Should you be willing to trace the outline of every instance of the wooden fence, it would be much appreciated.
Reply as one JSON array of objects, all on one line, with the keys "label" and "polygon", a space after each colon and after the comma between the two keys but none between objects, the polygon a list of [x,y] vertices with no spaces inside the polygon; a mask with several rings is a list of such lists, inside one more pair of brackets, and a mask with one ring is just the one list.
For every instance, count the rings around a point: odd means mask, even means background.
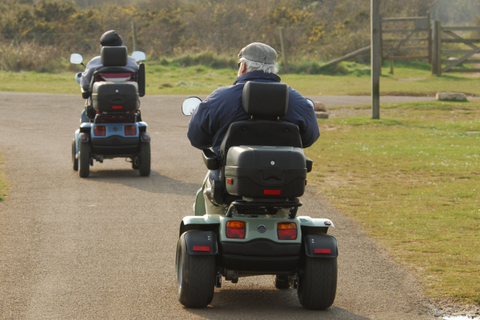
[{"label": "wooden fence", "polygon": [[440,75],[447,72],[480,72],[480,68],[465,68],[460,66],[465,63],[480,63],[480,60],[474,56],[480,52],[480,39],[471,37],[476,33],[480,35],[480,27],[462,27],[448,26],[442,27],[440,21],[434,21],[433,26],[433,36],[434,40],[432,66],[432,74]]}]

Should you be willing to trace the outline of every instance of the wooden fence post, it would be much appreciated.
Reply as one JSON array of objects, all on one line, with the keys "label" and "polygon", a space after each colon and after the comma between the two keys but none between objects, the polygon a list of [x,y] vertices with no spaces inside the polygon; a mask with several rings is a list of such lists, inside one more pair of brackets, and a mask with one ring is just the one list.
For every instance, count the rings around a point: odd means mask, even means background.
[{"label": "wooden fence post", "polygon": [[280,34],[281,46],[283,61],[284,65],[285,73],[289,73],[288,59],[287,57],[286,48],[286,44],[284,32],[284,28],[282,27],[279,28]]},{"label": "wooden fence post", "polygon": [[427,17],[429,29],[427,37],[428,47],[427,52],[428,50],[428,63],[432,64],[432,34],[431,17],[430,12],[427,12]]},{"label": "wooden fence post", "polygon": [[380,0],[371,0],[371,78],[372,90],[371,94],[372,100],[372,119],[380,119],[380,82],[381,60],[381,54],[380,49],[381,41],[380,26],[379,3]]},{"label": "wooden fence post", "polygon": [[133,51],[136,51],[137,44],[137,40],[136,25],[134,21],[133,20],[131,24],[132,28],[132,37],[133,47]]},{"label": "wooden fence post", "polygon": [[431,52],[432,58],[431,69],[432,75],[438,75],[438,64],[437,62],[439,57],[438,56],[438,48],[437,50],[438,44],[438,35],[437,37],[438,31],[438,26],[437,21],[433,21],[432,35],[433,41],[432,50],[432,54]]},{"label": "wooden fence post", "polygon": [[432,74],[436,75],[441,76],[442,72],[442,45],[441,43],[442,39],[441,22],[436,20],[433,24],[433,37],[432,60]]}]

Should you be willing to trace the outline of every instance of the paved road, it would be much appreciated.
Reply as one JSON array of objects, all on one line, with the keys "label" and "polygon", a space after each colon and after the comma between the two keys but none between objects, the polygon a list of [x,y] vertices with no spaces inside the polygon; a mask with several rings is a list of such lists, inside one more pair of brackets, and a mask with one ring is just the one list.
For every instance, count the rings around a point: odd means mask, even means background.
[{"label": "paved road", "polygon": [[304,310],[299,303],[294,290],[275,291],[272,276],[242,278],[237,285],[225,282],[223,289],[217,289],[211,307],[199,310],[183,308],[177,300],[174,260],[179,223],[184,215],[192,214],[192,204],[205,172],[199,151],[191,148],[186,138],[186,130],[189,119],[180,114],[180,104],[185,96],[146,96],[142,101],[143,118],[148,122],[152,141],[152,173],[150,177],[140,177],[123,159],[107,160],[102,164],[96,162],[88,179],[81,179],[71,168],[70,144],[77,126],[82,103],[80,95],[60,95],[13,93],[0,93],[0,151],[4,156],[4,172],[13,185],[8,199],[0,204],[0,319],[291,319],[429,319],[430,306],[422,293],[417,279],[389,259],[386,253],[362,233],[358,226],[328,204],[326,200],[309,188],[303,199],[302,215],[331,218],[337,227],[331,233],[337,237],[339,245],[339,276],[337,297],[333,307],[323,312]]}]

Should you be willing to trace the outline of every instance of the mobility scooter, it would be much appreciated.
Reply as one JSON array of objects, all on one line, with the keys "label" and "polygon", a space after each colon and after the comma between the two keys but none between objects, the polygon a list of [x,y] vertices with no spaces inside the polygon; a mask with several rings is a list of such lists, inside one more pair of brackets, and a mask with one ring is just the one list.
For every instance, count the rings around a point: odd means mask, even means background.
[{"label": "mobility scooter", "polygon": [[[140,65],[136,73],[126,67],[128,55],[126,46],[104,46],[101,50],[101,59],[103,67],[96,70],[93,75],[89,90],[82,89],[82,97],[88,100],[88,106],[81,112],[80,127],[75,132],[75,138],[72,142],[72,157],[73,169],[78,172],[80,177],[88,177],[90,173],[90,167],[95,160],[103,164],[103,159],[123,158],[132,163],[132,169],[139,170],[140,176],[149,176],[151,163],[150,146],[150,136],[146,131],[148,124],[142,121],[139,108],[140,104],[139,97],[145,96],[145,70],[144,66],[145,54],[136,50],[132,55]],[[71,55],[70,62],[74,64],[83,64],[83,58],[78,52]],[[80,82],[81,73],[77,73],[75,79]]]},{"label": "mobility scooter", "polygon": [[[202,188],[198,191],[195,204],[195,215],[183,217],[180,227],[176,255],[176,271],[179,300],[185,307],[202,308],[211,303],[214,295],[214,287],[220,288],[223,278],[236,284],[239,278],[258,275],[274,275],[276,289],[296,288],[300,304],[307,309],[323,310],[330,307],[335,299],[337,284],[337,263],[338,249],[335,237],[327,234],[328,229],[334,226],[331,220],[296,215],[301,204],[299,197],[305,193],[306,174],[311,171],[313,162],[305,156],[298,126],[278,119],[286,114],[288,106],[288,85],[281,83],[247,82],[243,90],[242,103],[244,109],[252,119],[231,123],[217,154],[210,149],[203,150],[203,159],[208,170],[219,170],[219,179],[212,182],[209,192],[217,205],[224,205],[225,213],[221,215],[205,215],[205,202]],[[201,101],[194,96],[185,100],[182,105],[183,114],[190,115]]]}]

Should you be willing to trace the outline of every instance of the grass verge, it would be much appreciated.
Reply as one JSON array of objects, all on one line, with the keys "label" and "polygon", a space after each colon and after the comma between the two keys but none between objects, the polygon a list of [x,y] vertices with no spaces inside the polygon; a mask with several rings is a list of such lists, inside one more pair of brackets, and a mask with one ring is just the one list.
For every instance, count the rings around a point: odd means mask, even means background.
[{"label": "grass verge", "polygon": [[[236,70],[231,68],[213,68],[208,61],[209,65],[189,65],[188,60],[176,61],[146,61],[146,94],[208,94],[218,87],[232,84],[236,78]],[[386,67],[382,68],[381,89],[381,95],[398,95],[433,96],[438,92],[458,91],[472,95],[478,95],[478,88],[480,84],[480,78],[476,78],[463,74],[447,74],[440,77],[432,76],[430,71],[422,66],[399,64],[394,70],[394,75],[389,73],[390,69]],[[339,73],[332,75],[292,74],[281,74],[282,81],[290,85],[304,95],[370,95],[371,87],[371,81],[369,73],[369,66],[350,62],[343,62],[342,67],[346,74]],[[74,78],[75,72],[82,71],[82,67],[69,65],[68,72],[58,73],[48,73],[0,71],[0,91],[35,92],[79,94],[79,87]]]},{"label": "grass verge", "polygon": [[309,176],[309,184],[314,186],[343,212],[360,223],[366,232],[388,250],[397,261],[407,266],[422,278],[427,295],[440,298],[451,297],[466,303],[480,303],[480,202],[480,102],[449,103],[436,101],[426,103],[382,104],[382,120],[359,117],[339,118],[319,121],[322,135],[317,143],[307,150],[307,155],[314,160],[314,169]]}]

